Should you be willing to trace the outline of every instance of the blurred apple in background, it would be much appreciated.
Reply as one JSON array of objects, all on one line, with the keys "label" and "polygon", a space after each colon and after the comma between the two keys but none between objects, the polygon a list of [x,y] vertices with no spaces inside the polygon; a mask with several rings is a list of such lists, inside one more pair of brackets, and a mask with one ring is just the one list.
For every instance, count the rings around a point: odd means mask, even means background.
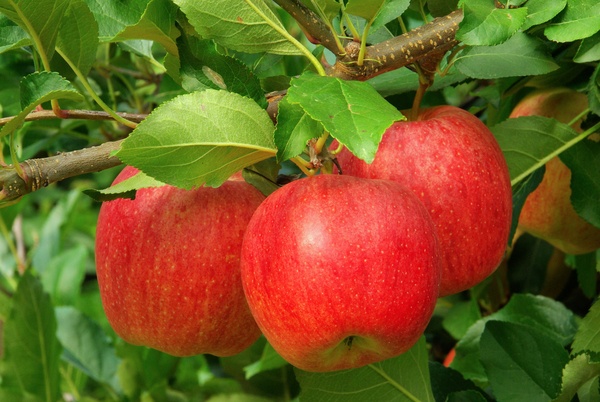
[{"label": "blurred apple in background", "polygon": [[[528,197],[519,216],[519,229],[545,240],[567,254],[584,254],[600,248],[600,229],[583,220],[575,211],[570,201],[571,191],[570,187],[571,171],[559,158],[555,157],[545,164],[546,170],[541,183]],[[526,97],[515,107],[510,117],[530,116],[534,115],[554,118],[563,123],[568,123],[588,107],[587,95],[565,88],[555,88],[535,92]],[[580,121],[574,127],[579,130]]]},{"label": "blurred apple in background", "polygon": [[[259,337],[260,332],[249,311],[242,288],[239,263],[243,234],[254,211],[264,199],[263,195],[244,181],[230,180],[218,188],[204,187],[188,191],[169,186],[137,190],[135,200],[122,199],[106,202],[101,207],[97,228],[96,253],[97,274],[102,301],[108,320],[117,334],[129,343],[151,347],[176,356],[186,356],[207,353],[224,356],[236,354],[248,347]],[[127,166],[116,179],[114,184],[134,175],[138,170]]]},{"label": "blurred apple in background", "polygon": [[321,372],[354,368],[396,356],[410,349],[422,335],[432,315],[438,294],[441,269],[439,246],[431,218],[417,197],[403,186],[395,182],[336,175],[321,175],[298,180],[286,185],[272,194],[259,206],[248,227],[242,249],[242,280],[250,308],[266,338],[278,353],[294,366],[308,371]]},{"label": "blurred apple in background", "polygon": [[495,271],[502,260],[507,246],[512,212],[512,194],[508,169],[504,156],[490,130],[476,117],[467,111],[451,106],[440,106],[422,110],[416,121],[396,122],[384,134],[375,158],[371,164],[362,161],[345,149],[336,157],[344,174],[367,178],[389,179],[405,185],[417,195],[430,213],[438,233],[443,257],[443,269],[440,296],[450,295],[467,289],[479,283]]}]

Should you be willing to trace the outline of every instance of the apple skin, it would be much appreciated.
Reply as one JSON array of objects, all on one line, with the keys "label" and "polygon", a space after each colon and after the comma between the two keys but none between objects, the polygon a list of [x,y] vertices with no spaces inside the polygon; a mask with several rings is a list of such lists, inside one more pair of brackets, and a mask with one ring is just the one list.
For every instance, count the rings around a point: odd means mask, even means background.
[{"label": "apple skin", "polygon": [[443,256],[443,268],[440,289],[440,297],[466,290],[479,283],[495,271],[502,260],[508,243],[512,210],[512,194],[508,168],[498,144],[490,131],[478,118],[466,111],[452,106],[438,106],[421,111],[416,121],[396,122],[385,132],[373,162],[369,164],[359,159],[345,148],[337,157],[344,174],[367,178],[375,178],[393,180],[410,188],[421,200],[429,212],[437,229]]},{"label": "apple skin", "polygon": [[[101,298],[109,323],[118,335],[131,344],[148,346],[175,356],[187,356],[208,353],[220,356],[227,356],[239,353],[259,338],[260,332],[249,311],[242,288],[239,263],[243,235],[252,214],[265,197],[245,181],[229,180],[217,189],[204,187],[188,191],[169,186],[141,189],[137,192],[135,200],[119,199],[103,203],[99,214],[96,237],[96,266]],[[134,175],[138,170],[127,166],[115,180],[114,184]]]},{"label": "apple skin", "polygon": [[243,243],[241,263],[243,285],[250,308],[264,335],[278,353],[291,364],[306,371],[323,372],[354,368],[396,356],[408,350],[422,335],[432,315],[438,293],[441,265],[437,236],[429,215],[417,198],[408,190],[395,182],[336,175],[320,175],[298,180],[284,186],[269,196],[256,211],[249,224]]},{"label": "apple skin", "polygon": [[[519,217],[519,228],[524,231],[543,239],[565,253],[570,254],[581,254],[588,253],[600,248],[600,230],[584,220],[576,213],[570,201],[571,191],[570,187],[571,171],[557,156],[546,163],[546,170],[541,183],[527,198]],[[545,90],[534,92],[518,103],[509,117],[515,117],[535,115],[554,118],[563,123],[568,123],[580,113],[588,107],[588,100],[586,95],[566,88],[556,88],[551,90]],[[580,131],[580,121],[574,127]]]}]

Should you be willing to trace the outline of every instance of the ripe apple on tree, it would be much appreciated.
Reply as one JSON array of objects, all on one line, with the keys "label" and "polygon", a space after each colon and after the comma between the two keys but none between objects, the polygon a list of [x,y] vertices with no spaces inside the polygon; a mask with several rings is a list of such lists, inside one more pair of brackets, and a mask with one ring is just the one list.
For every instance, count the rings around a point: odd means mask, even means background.
[{"label": "ripe apple on tree", "polygon": [[[570,185],[571,179],[571,171],[557,156],[546,163],[544,177],[538,187],[527,197],[519,217],[519,225],[520,229],[544,240],[566,253],[571,254],[581,254],[588,253],[600,248],[600,229],[590,224],[580,217],[574,209],[570,201],[571,191]],[[588,107],[587,95],[565,88],[553,88],[553,89],[534,92],[522,100],[514,109],[510,116],[512,118],[535,115],[546,117],[552,117],[561,122],[567,124]],[[581,121],[574,126],[579,131]]]},{"label": "ripe apple on tree", "polygon": [[[97,275],[102,301],[108,320],[117,334],[129,343],[151,347],[176,356],[186,356],[207,353],[224,356],[236,354],[249,347],[261,334],[249,311],[242,288],[239,263],[243,235],[252,214],[265,197],[260,192],[242,180],[229,180],[218,188],[204,187],[188,191],[171,186],[138,190],[134,200],[122,199],[106,202],[101,207],[97,227],[96,250]],[[114,185],[137,173],[136,168],[126,167],[115,180]]]},{"label": "ripe apple on tree", "polygon": [[249,224],[245,235],[241,258],[242,280],[250,308],[264,335],[278,353],[294,366],[308,371],[321,372],[353,368],[399,355],[412,347],[423,333],[432,315],[438,294],[441,269],[439,246],[431,218],[416,196],[398,183],[385,180],[374,180],[338,175],[319,175],[294,181],[275,191],[258,207]]},{"label": "ripe apple on tree", "polygon": [[415,121],[396,122],[384,134],[373,163],[369,164],[357,158],[346,149],[340,152],[337,158],[344,174],[367,178],[389,179],[401,183],[411,189],[423,203],[433,219],[439,237],[443,259],[443,268],[440,289],[440,297],[460,292],[477,284],[493,273],[502,260],[507,246],[512,212],[512,194],[508,168],[498,144],[490,131],[478,118],[466,111],[452,106],[439,106],[422,110]]}]

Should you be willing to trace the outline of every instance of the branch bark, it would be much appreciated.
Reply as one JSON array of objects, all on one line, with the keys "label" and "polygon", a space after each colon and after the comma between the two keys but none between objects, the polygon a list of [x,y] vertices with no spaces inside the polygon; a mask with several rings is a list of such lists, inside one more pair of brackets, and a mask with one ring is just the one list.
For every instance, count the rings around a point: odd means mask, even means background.
[{"label": "branch bark", "polygon": [[21,177],[14,166],[0,167],[0,206],[14,202],[24,195],[37,190],[50,184],[64,179],[79,175],[101,171],[122,164],[116,156],[112,156],[113,152],[119,149],[122,140],[107,142],[97,146],[60,154],[50,157],[27,160],[19,164],[26,177]]},{"label": "branch bark", "polygon": [[[455,36],[459,24],[463,17],[463,10],[457,10],[443,17],[439,17],[428,23],[404,34],[366,48],[365,62],[359,66],[356,59],[357,51],[348,51],[346,56],[337,60],[329,73],[330,75],[344,79],[353,80],[365,80],[386,72],[391,71],[430,58],[438,59],[457,44]],[[347,45],[352,46],[353,42]]]}]

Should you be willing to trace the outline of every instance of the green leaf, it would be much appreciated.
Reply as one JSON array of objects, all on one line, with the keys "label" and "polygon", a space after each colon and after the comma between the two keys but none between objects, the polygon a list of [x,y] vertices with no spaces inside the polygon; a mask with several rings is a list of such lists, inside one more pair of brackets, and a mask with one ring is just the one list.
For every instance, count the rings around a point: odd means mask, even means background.
[{"label": "green leaf", "polygon": [[481,337],[480,355],[494,393],[499,401],[505,401],[524,400],[533,402],[538,401],[547,401],[558,396],[561,390],[560,380],[563,368],[569,360],[567,351],[557,342],[540,331],[523,325],[507,322],[490,321],[486,325]]},{"label": "green leaf", "polygon": [[501,123],[491,128],[505,156],[509,169],[512,185],[516,184],[542,166],[554,156],[583,139],[573,128],[554,119],[538,116],[525,116],[521,117],[508,119]]},{"label": "green leaf", "polygon": [[597,377],[587,382],[582,386],[581,386],[577,393],[578,399],[579,402],[597,402],[600,398],[600,377]]},{"label": "green leaf", "polygon": [[591,76],[590,79],[589,85],[588,100],[591,111],[600,116],[600,65],[598,65]]},{"label": "green leaf", "polygon": [[212,39],[220,45],[233,50],[249,53],[260,53],[264,52],[288,55],[300,54],[299,50],[280,33],[277,29],[284,31],[285,29],[278,17],[267,5],[264,0],[216,0],[210,1],[174,0],[186,16],[191,24],[204,39]]},{"label": "green leaf", "polygon": [[541,239],[527,234],[523,234],[514,245],[510,260],[508,262],[508,279],[510,286],[511,292],[539,294],[543,286],[549,261],[555,248],[545,241]]},{"label": "green leaf", "polygon": [[63,18],[59,32],[56,46],[61,51],[61,55],[72,62],[75,67],[84,75],[88,74],[93,64],[96,60],[96,54],[99,42],[98,37],[98,25],[94,17],[86,3],[82,0],[72,0]]},{"label": "green leaf", "polygon": [[87,375],[101,383],[108,384],[114,384],[120,360],[117,356],[114,347],[110,344],[109,339],[101,327],[93,320],[72,307],[58,307],[56,311],[58,326],[57,336],[63,347],[63,359],[81,370]]},{"label": "green leaf", "polygon": [[431,389],[426,344],[423,337],[419,342],[408,351],[397,357],[356,369],[325,373],[313,373],[296,370],[296,375],[301,389],[300,400],[307,402],[326,400],[330,402],[377,401],[401,402],[408,401],[433,401],[433,394]]},{"label": "green leaf", "polygon": [[600,60],[600,33],[597,33],[592,36],[588,38],[582,40],[577,52],[573,60],[578,63],[587,63],[596,61]]},{"label": "green leaf", "polygon": [[225,89],[253,99],[260,105],[266,108],[267,104],[259,79],[240,61],[234,58],[220,54],[217,50],[214,42],[210,40],[203,40],[193,37],[183,37],[178,41],[181,60],[181,67],[180,71],[183,88],[190,92],[207,88],[218,89]]},{"label": "green leaf", "polygon": [[547,27],[544,31],[546,37],[550,40],[558,42],[570,42],[590,37],[600,30],[600,4],[595,0],[568,0],[566,8],[557,18],[554,23]]},{"label": "green leaf", "polygon": [[277,160],[280,162],[290,159],[302,153],[305,149],[308,141],[314,138],[321,136],[323,132],[323,126],[317,121],[310,117],[302,107],[296,104],[292,104],[288,101],[288,97],[284,97],[278,104],[278,121],[274,136],[275,143],[277,147]]},{"label": "green leaf", "polygon": [[80,245],[70,249],[68,249],[53,257],[46,268],[41,272],[40,277],[46,291],[50,294],[55,305],[73,304],[76,300],[80,290],[85,274],[88,253],[86,246]]},{"label": "green leaf", "polygon": [[161,44],[171,55],[177,55],[177,47],[174,39],[180,34],[174,24],[177,11],[177,7],[168,0],[128,0],[125,8],[122,0],[85,0],[94,15],[99,27],[100,42],[111,42],[138,39],[153,41]]},{"label": "green leaf", "polygon": [[347,81],[332,77],[326,77],[318,76],[312,73],[306,73],[301,76],[292,80],[287,96],[290,103],[299,104],[312,119],[319,121],[330,134],[344,144],[353,154],[369,163],[373,161],[379,143],[386,129],[395,121],[405,119],[402,114],[375,91],[368,83],[356,81]]},{"label": "green leaf", "polygon": [[135,199],[136,190],[143,188],[159,187],[165,184],[147,175],[142,172],[138,172],[137,174],[127,179],[122,181],[115,185],[102,190],[88,189],[83,192],[96,201],[109,201],[120,198]]},{"label": "green leaf", "polygon": [[442,324],[445,330],[455,339],[461,339],[472,325],[481,318],[481,313],[477,302],[473,297],[468,301],[462,301],[455,304],[450,308],[444,318]]},{"label": "green leaf", "polygon": [[6,17],[0,14],[0,53],[3,53],[12,50],[31,45],[32,41],[25,31],[20,27],[14,24]]},{"label": "green leaf", "polygon": [[[589,311],[582,320],[575,336],[572,346],[572,354],[578,354],[587,351],[592,352],[596,354],[600,354],[600,333],[598,330],[598,322],[600,322],[600,300],[597,300],[591,307]],[[597,359],[596,362],[600,362]]]},{"label": "green leaf", "polygon": [[600,198],[600,168],[600,142],[590,139],[585,139],[560,154],[560,159],[568,166],[571,171],[571,202],[576,212],[584,219],[596,227],[600,228],[600,204],[598,201]]},{"label": "green leaf", "polygon": [[268,196],[280,187],[277,183],[279,173],[282,167],[277,163],[275,158],[270,158],[255,164],[247,167],[243,169],[242,174],[244,180],[258,189],[263,195]]},{"label": "green leaf", "polygon": [[561,12],[567,6],[567,0],[555,0],[551,1],[545,0],[528,0],[526,4],[528,14],[524,24],[520,27],[524,31],[536,25],[542,24],[549,21]]},{"label": "green leaf", "polygon": [[516,33],[524,22],[527,16],[527,8],[505,9],[496,8],[493,0],[463,0],[464,14],[464,18],[456,34],[456,38],[465,45],[476,46],[493,46],[503,43]]},{"label": "green leaf", "polygon": [[513,204],[513,209],[511,227],[509,239],[513,239],[518,226],[519,217],[522,209],[529,194],[535,190],[542,181],[545,171],[545,165],[536,170],[530,175],[518,183],[513,188],[513,194],[512,198]]},{"label": "green leaf", "polygon": [[270,370],[280,368],[285,366],[290,363],[285,360],[275,351],[271,345],[267,342],[264,347],[263,352],[259,360],[243,368],[246,375],[246,379],[249,379],[259,373]]},{"label": "green leaf", "polygon": [[571,264],[576,270],[579,285],[584,295],[591,299],[595,298],[597,294],[597,281],[596,281],[598,270],[597,268],[600,267],[600,262],[597,258],[597,252],[595,251],[589,253],[571,256],[573,263]]},{"label": "green leaf", "polygon": [[562,384],[562,389],[559,397],[554,400],[554,402],[570,402],[572,399],[582,386],[591,380],[598,377],[600,374],[600,363],[595,363],[590,361],[590,356],[586,354],[581,354],[574,357],[563,369]]},{"label": "green leaf", "polygon": [[383,5],[379,12],[376,16],[371,26],[371,30],[374,31],[384,26],[388,23],[394,20],[403,14],[408,8],[410,4],[410,0],[385,0]]},{"label": "green leaf", "polygon": [[[140,39],[152,41],[161,44],[167,52],[173,55],[178,55],[178,51],[175,39],[179,35],[179,31],[175,26],[175,19],[177,15],[177,8],[170,0],[149,0],[145,8],[138,21],[133,24],[127,25],[116,35],[109,41],[118,41],[136,39]],[[120,4],[120,17],[123,13],[123,6]]]},{"label": "green leaf", "polygon": [[83,99],[82,97],[68,81],[56,73],[41,72],[31,74],[24,77],[20,83],[21,89],[21,112],[3,126],[0,132],[0,138],[8,135],[21,126],[24,121],[26,116],[39,104],[55,99],[68,99],[78,101]]},{"label": "green leaf", "polygon": [[564,346],[571,342],[577,330],[574,314],[561,303],[546,297],[527,294],[514,294],[506,305],[500,310],[477,321],[457,344],[456,349],[456,355],[452,363],[451,367],[461,372],[465,378],[483,382],[487,381],[487,377],[480,360],[480,342],[481,336],[488,321],[497,321],[510,322],[527,326],[545,333],[549,337]]},{"label": "green leaf", "polygon": [[[460,373],[453,369],[445,367],[441,364],[436,362],[429,362],[429,367],[432,387],[435,401],[467,401],[472,402],[481,400],[483,401],[487,400],[482,395],[486,393],[476,386],[473,382],[464,379]],[[460,399],[458,394],[464,392],[474,392],[476,395],[470,395],[464,399]]]},{"label": "green leaf", "polygon": [[555,70],[559,67],[546,52],[541,41],[522,33],[517,33],[504,43],[494,46],[480,46],[470,47],[459,53],[455,60],[456,67],[464,74],[470,77],[480,79],[492,79],[508,77],[546,74]]},{"label": "green leaf", "polygon": [[59,359],[61,351],[61,347],[56,337],[56,321],[53,308],[49,296],[43,292],[41,283],[28,271],[20,278],[16,293],[13,298],[12,308],[8,319],[4,324],[4,356],[0,363],[0,375],[2,379],[2,386],[0,390],[0,399],[8,401],[33,400],[52,402],[59,400],[60,392]]},{"label": "green leaf", "polygon": [[354,15],[361,17],[367,20],[371,20],[378,14],[380,10],[383,6],[386,0],[348,0],[345,8],[345,12]]},{"label": "green leaf", "polygon": [[56,40],[63,16],[71,0],[41,0],[33,2],[24,0],[0,0],[0,11],[26,31],[38,49],[39,52],[46,55],[49,61],[54,53]]},{"label": "green leaf", "polygon": [[219,186],[233,174],[248,166],[275,155],[276,151],[273,141],[274,126],[266,111],[258,106],[254,101],[234,93],[209,89],[204,91],[179,96],[163,104],[157,108],[143,121],[123,143],[116,155],[126,163],[136,167],[155,179],[165,183],[188,189],[205,184],[209,186]]}]

